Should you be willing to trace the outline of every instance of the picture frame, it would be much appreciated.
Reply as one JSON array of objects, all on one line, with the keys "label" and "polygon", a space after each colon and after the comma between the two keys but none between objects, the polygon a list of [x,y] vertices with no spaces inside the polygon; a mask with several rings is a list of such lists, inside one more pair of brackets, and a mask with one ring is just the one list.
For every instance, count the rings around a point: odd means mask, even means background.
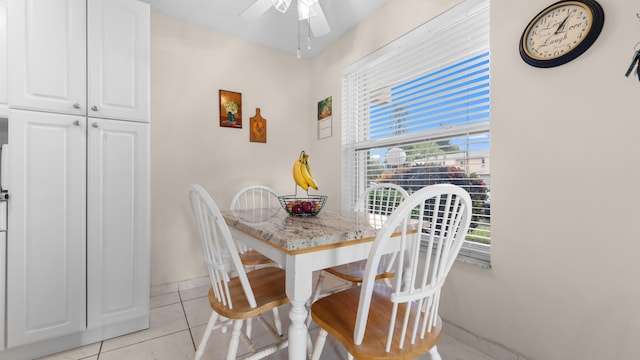
[{"label": "picture frame", "polygon": [[318,139],[321,139],[329,137],[332,135],[332,96],[330,96],[318,102],[317,112],[318,128]]},{"label": "picture frame", "polygon": [[219,94],[220,127],[242,128],[242,93],[220,89]]}]

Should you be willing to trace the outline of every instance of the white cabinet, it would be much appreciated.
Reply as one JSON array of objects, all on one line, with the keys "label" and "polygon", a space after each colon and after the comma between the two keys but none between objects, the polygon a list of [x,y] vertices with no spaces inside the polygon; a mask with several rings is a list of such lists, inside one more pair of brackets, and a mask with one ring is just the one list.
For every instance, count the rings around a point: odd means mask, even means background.
[{"label": "white cabinet", "polygon": [[88,129],[88,252],[88,328],[116,323],[138,317],[147,316],[149,309],[149,230],[150,219],[149,164],[149,124],[122,121],[90,118]]},{"label": "white cabinet", "polygon": [[7,347],[13,347],[84,330],[86,315],[86,165],[86,121],[85,117],[31,111],[11,110],[9,132],[10,143],[11,189],[9,208],[9,234],[7,266]]},{"label": "white cabinet", "polygon": [[[150,222],[149,159],[149,124],[143,123],[12,109],[10,113],[11,171],[10,232],[7,273],[7,348],[15,347],[82,331],[96,329],[107,337],[133,331],[129,328],[118,328],[118,324],[134,319],[148,319],[149,312]],[[104,326],[113,326],[105,331]]]},{"label": "white cabinet", "polygon": [[7,58],[8,50],[8,9],[7,0],[0,0],[0,116],[6,116],[8,113],[8,77],[7,66],[8,56]]},{"label": "white cabinet", "polygon": [[129,0],[91,0],[88,5],[88,116],[130,120],[148,122],[149,66],[149,11],[148,4]]},{"label": "white cabinet", "polygon": [[7,318],[0,326],[5,332],[5,350],[0,346],[0,358],[28,359],[143,329],[149,326],[150,246],[149,89],[149,4],[134,0],[8,0],[9,96],[10,189],[7,258],[6,306],[0,308]]},{"label": "white cabinet", "polygon": [[86,113],[86,0],[9,0],[9,54],[10,84],[9,95],[10,107],[82,115]]},{"label": "white cabinet", "polygon": [[[5,309],[5,299],[6,273],[6,250],[7,208],[7,202],[4,200],[0,200],[0,309]],[[5,349],[5,326],[0,326],[0,351]],[[0,325],[5,325],[5,312],[0,310]]]},{"label": "white cabinet", "polygon": [[9,40],[10,60],[10,105],[14,108],[48,111],[97,117],[147,122],[149,113],[149,4],[133,0],[17,0],[11,0],[9,26],[11,36]]}]

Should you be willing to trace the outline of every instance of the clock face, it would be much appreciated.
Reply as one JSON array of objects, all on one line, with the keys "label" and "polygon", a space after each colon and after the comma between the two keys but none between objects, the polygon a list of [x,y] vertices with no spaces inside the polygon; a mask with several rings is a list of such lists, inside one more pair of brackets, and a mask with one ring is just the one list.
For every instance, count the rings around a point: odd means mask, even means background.
[{"label": "clock face", "polygon": [[539,67],[550,67],[560,65],[572,60],[585,51],[598,37],[604,21],[604,15],[600,6],[595,1],[587,0],[577,0],[575,1],[560,1],[550,6],[538,14],[529,24],[522,35],[520,47],[521,55],[525,61],[531,65]]}]

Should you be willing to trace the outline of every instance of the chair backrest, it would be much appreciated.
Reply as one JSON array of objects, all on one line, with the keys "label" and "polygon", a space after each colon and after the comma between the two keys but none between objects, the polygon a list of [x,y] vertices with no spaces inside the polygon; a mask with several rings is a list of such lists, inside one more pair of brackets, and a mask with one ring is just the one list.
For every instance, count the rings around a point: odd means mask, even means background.
[{"label": "chair backrest", "polygon": [[[439,184],[426,187],[414,193],[402,202],[391,215],[380,230],[372,246],[367,263],[361,291],[354,335],[355,345],[361,344],[365,333],[377,268],[381,259],[389,249],[388,245],[399,244],[398,259],[395,267],[396,279],[389,297],[393,305],[389,327],[386,347],[389,352],[394,334],[394,330],[399,304],[415,305],[420,311],[397,321],[403,321],[399,340],[399,344],[404,344],[407,339],[413,344],[417,336],[421,338],[435,325],[438,310],[440,291],[445,279],[457,256],[467,233],[471,219],[472,203],[469,194],[462,188],[449,184]],[[401,235],[392,238],[395,232]]]},{"label": "chair backrest", "polygon": [[204,253],[204,259],[207,265],[213,290],[217,299],[228,307],[233,309],[233,300],[229,291],[228,284],[233,274],[239,278],[247,300],[252,308],[256,307],[256,301],[239,256],[237,248],[230,231],[216,204],[206,190],[198,184],[191,184],[188,189],[190,199],[200,234]]},{"label": "chair backrest", "polygon": [[395,184],[389,183],[380,183],[368,187],[359,198],[356,204],[356,211],[366,212],[371,214],[370,219],[371,225],[379,229],[391,214],[399,205],[404,200],[410,195],[401,187]]},{"label": "chair backrest", "polygon": [[[238,191],[232,199],[230,209],[233,210],[256,210],[240,216],[250,218],[252,222],[261,222],[266,221],[280,211],[281,207],[277,193],[269,187],[261,185],[250,185]],[[244,253],[249,249],[245,244],[237,242],[236,244],[240,253]]]},{"label": "chair backrest", "polygon": [[231,201],[231,210],[248,209],[264,209],[279,208],[280,205],[277,193],[268,187],[260,185],[252,185],[239,190]]}]

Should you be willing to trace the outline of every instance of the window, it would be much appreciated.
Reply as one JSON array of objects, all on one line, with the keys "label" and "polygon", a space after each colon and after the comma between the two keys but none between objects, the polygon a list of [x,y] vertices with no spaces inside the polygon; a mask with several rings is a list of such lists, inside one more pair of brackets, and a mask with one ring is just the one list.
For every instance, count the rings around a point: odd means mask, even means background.
[{"label": "window", "polygon": [[489,0],[467,0],[345,69],[342,78],[343,108],[343,208],[353,208],[358,197],[366,187],[379,182],[393,182],[403,187],[410,193],[426,185],[445,182],[463,186],[470,194],[474,202],[472,224],[460,257],[488,266],[491,235],[490,216],[490,107]]}]

